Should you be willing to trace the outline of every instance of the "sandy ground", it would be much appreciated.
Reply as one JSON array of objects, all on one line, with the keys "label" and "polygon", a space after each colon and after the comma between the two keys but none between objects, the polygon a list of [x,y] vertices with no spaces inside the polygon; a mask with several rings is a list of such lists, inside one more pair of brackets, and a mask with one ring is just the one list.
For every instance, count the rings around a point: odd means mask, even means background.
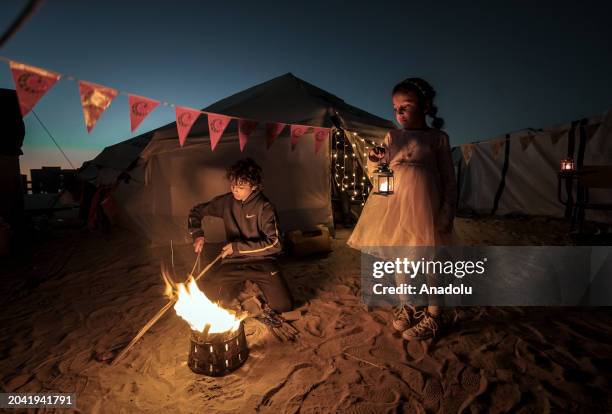
[{"label": "sandy ground", "polygon": [[[76,392],[79,412],[87,413],[238,413],[261,412],[288,413],[360,413],[383,412],[491,413],[612,412],[612,313],[611,309],[507,308],[459,309],[457,322],[438,341],[403,341],[389,326],[392,315],[389,309],[365,310],[359,301],[359,254],[344,245],[351,231],[340,229],[334,242],[334,251],[328,256],[304,259],[284,258],[283,269],[304,316],[294,324],[301,333],[298,343],[280,343],[256,321],[247,321],[246,330],[251,353],[245,365],[225,378],[211,378],[194,374],[187,366],[189,326],[172,311],[156,324],[117,367],[96,361],[94,355],[126,343],[165,302],[159,267],[166,250],[148,248],[138,237],[117,230],[108,241],[99,235],[72,230],[60,233],[37,248],[29,265],[3,261],[0,372],[4,390],[23,392]],[[569,244],[563,233],[566,225],[559,221],[537,218],[512,220],[457,220],[456,231],[467,244]],[[185,267],[194,256],[185,248],[174,248],[178,268]]]}]

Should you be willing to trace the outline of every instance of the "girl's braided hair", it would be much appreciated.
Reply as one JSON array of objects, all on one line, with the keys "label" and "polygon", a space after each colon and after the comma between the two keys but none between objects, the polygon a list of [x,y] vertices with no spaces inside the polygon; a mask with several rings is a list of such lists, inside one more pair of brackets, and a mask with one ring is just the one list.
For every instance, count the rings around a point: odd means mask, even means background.
[{"label": "girl's braided hair", "polygon": [[444,124],[444,119],[437,116],[438,108],[434,104],[434,99],[436,95],[436,91],[428,82],[421,78],[408,78],[394,86],[392,93],[392,96],[398,93],[414,92],[419,99],[419,105],[426,116],[433,118],[431,124],[434,129],[441,129]]}]

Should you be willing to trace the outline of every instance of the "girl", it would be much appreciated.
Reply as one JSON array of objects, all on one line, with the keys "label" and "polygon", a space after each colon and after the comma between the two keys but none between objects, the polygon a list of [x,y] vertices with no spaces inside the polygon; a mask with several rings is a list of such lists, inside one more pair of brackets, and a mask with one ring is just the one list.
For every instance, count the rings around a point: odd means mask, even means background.
[{"label": "girl", "polygon": [[[347,243],[351,247],[366,251],[377,246],[438,246],[450,244],[455,210],[456,194],[456,185],[448,135],[440,130],[445,122],[437,116],[437,107],[433,104],[436,93],[431,84],[420,78],[409,78],[396,85],[392,92],[392,101],[396,120],[403,128],[391,131],[387,134],[381,147],[370,150],[369,159],[371,163],[388,163],[395,176],[395,193],[389,196],[370,194],[359,220]],[[441,307],[430,296],[429,305],[424,312],[416,312],[404,302],[400,308],[393,325],[396,330],[403,331],[402,336],[406,339],[434,337],[440,327]],[[371,172],[377,166],[373,164],[368,167]],[[431,118],[431,127],[427,123],[427,117]]]}]

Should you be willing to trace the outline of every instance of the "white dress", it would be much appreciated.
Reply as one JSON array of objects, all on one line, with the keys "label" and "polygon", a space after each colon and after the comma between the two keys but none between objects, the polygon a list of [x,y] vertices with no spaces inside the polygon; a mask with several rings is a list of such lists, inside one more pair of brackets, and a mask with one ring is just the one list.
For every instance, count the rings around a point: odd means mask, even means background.
[{"label": "white dress", "polygon": [[[391,131],[385,138],[383,145],[386,151],[384,161],[388,162],[394,173],[395,186],[393,195],[387,196],[370,194],[359,219],[347,243],[351,247],[372,253],[372,249],[378,246],[433,246],[448,245],[452,243],[452,224],[454,217],[456,198],[456,183],[448,136],[443,132],[435,129],[415,130],[402,130]],[[372,162],[369,166],[370,173],[377,165]],[[375,254],[382,257],[385,254]]]}]

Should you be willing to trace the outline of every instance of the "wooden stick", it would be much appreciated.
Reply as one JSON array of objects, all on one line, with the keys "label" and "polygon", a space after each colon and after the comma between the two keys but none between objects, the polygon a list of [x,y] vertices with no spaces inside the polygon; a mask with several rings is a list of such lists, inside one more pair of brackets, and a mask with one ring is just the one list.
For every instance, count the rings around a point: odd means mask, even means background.
[{"label": "wooden stick", "polygon": [[[132,340],[115,358],[110,365],[113,366],[128,353],[135,344],[175,303],[177,299],[171,299],[164,307],[160,309],[154,317],[146,323],[143,327]],[[215,263],[221,259],[221,253],[216,258],[203,269],[194,279],[197,280],[203,276]],[[186,284],[189,280],[189,277],[185,282]],[[192,275],[188,276],[192,278]]]},{"label": "wooden stick", "polygon": [[201,335],[202,340],[205,341],[208,339],[208,334],[211,327],[211,324],[207,323],[204,328],[203,332]]},{"label": "wooden stick", "polygon": [[[194,278],[196,281],[200,279],[216,262],[222,258],[222,255],[220,254],[210,263],[196,276]],[[186,282],[187,283],[188,279]]]},{"label": "wooden stick", "polygon": [[362,359],[345,351],[344,350],[343,354],[358,361],[371,365],[380,369],[385,369],[385,367],[379,365],[371,362],[364,359]]}]

